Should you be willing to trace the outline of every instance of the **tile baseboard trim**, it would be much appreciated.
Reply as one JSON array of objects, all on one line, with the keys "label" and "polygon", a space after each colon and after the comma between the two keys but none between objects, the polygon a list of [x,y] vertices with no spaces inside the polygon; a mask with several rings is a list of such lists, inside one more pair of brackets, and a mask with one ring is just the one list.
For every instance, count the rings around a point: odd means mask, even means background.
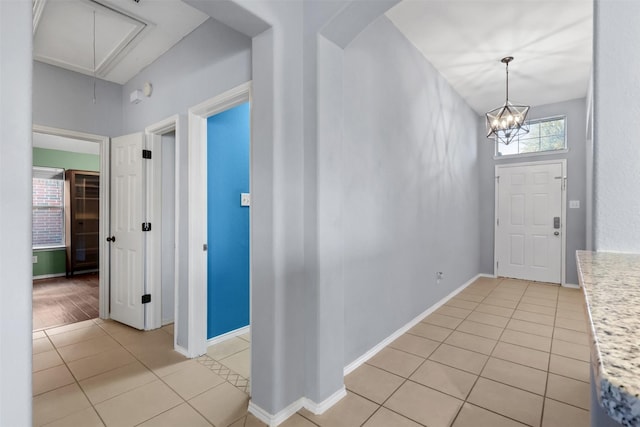
[{"label": "tile baseboard trim", "polygon": [[322,402],[317,403],[305,397],[299,399],[274,415],[271,414],[258,406],[251,401],[249,402],[248,411],[261,421],[265,423],[270,427],[275,427],[281,424],[296,413],[303,408],[307,409],[315,415],[320,415],[330,408],[347,395],[346,389],[343,385],[342,387]]},{"label": "tile baseboard trim", "polygon": [[575,284],[565,283],[565,284],[561,286],[567,288],[580,289],[581,287],[581,286],[577,284]]},{"label": "tile baseboard trim", "polygon": [[250,326],[246,326],[212,338],[207,340],[207,347],[223,342],[243,334],[250,332]]},{"label": "tile baseboard trim", "polygon": [[349,364],[344,369],[344,376],[346,376],[370,359],[383,349],[410,329],[418,324],[423,319],[446,303],[448,300],[456,295],[480,277],[494,277],[494,276],[483,274],[478,274],[469,280],[433,305],[403,326],[358,358]]}]

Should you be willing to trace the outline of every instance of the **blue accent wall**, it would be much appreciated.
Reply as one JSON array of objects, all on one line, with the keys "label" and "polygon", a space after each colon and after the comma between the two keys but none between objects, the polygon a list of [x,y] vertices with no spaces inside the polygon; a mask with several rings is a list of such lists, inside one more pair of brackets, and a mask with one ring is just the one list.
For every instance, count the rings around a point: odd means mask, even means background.
[{"label": "blue accent wall", "polygon": [[241,193],[249,193],[249,178],[250,120],[249,103],[245,103],[208,118],[207,166],[208,256],[208,339],[248,325],[249,321],[249,208],[240,206]]}]

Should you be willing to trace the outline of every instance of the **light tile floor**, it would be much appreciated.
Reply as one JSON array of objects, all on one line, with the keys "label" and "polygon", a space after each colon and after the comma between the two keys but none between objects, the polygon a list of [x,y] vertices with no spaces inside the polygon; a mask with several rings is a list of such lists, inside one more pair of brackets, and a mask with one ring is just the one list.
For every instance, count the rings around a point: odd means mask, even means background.
[{"label": "light tile floor", "polygon": [[[303,409],[281,425],[288,427],[402,427],[406,426],[501,427],[517,426],[568,427],[589,426],[589,352],[586,320],[581,291],[556,286],[509,279],[480,278],[344,379],[348,395],[324,414],[316,416]],[[34,424],[64,426],[140,425],[149,426],[265,426],[246,411],[248,397],[224,370],[245,379],[249,377],[249,337],[239,337],[210,349],[206,358],[225,368],[217,372],[199,360],[188,360],[172,351],[171,328],[142,333],[116,323],[97,320],[34,333]]]}]

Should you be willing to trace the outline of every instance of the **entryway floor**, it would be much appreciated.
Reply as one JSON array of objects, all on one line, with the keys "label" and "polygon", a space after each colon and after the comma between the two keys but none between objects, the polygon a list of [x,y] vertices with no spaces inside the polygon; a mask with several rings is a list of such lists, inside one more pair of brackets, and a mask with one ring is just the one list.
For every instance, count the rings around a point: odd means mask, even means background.
[{"label": "entryway floor", "polygon": [[[316,416],[303,409],[281,425],[287,427],[387,427],[452,426],[457,427],[584,426],[589,424],[589,345],[582,293],[578,290],[517,280],[480,278],[345,378],[347,396],[322,415]],[[248,427],[265,425],[247,412],[249,396],[231,382],[248,378],[249,336],[237,337],[197,359],[190,360],[173,351],[172,326],[148,332],[137,331],[114,322],[96,319],[34,333],[34,425],[71,426],[183,426]]]}]

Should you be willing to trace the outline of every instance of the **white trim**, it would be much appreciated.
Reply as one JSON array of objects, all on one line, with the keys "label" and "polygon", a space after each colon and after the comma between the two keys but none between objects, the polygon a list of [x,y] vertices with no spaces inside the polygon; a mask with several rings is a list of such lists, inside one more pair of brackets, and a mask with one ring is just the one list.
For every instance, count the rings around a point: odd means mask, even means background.
[{"label": "white trim", "polygon": [[62,277],[66,276],[66,273],[56,273],[52,274],[47,274],[35,276],[32,277],[33,280],[45,279],[49,278]]},{"label": "white trim", "polygon": [[481,277],[492,278],[494,279],[498,277],[493,274],[491,274],[481,273],[476,276],[477,278]]},{"label": "white trim", "polygon": [[[566,241],[568,229],[566,220],[567,214],[567,190],[568,182],[567,159],[556,159],[552,160],[514,163],[495,165],[494,173],[494,177],[498,177],[498,170],[502,168],[543,165],[560,164],[562,169],[561,209],[561,259],[560,263],[561,271],[561,280],[560,285],[565,286],[566,276]],[[498,180],[494,178],[494,217],[493,221],[494,231],[494,276],[498,275],[496,264],[497,262],[497,222],[499,211],[499,193]]]},{"label": "white trim", "polygon": [[317,403],[307,398],[303,398],[303,406],[311,412],[316,415],[321,415],[329,409],[347,395],[345,386],[343,385],[340,389],[335,392],[325,400],[319,403]]},{"label": "white trim", "polygon": [[[179,257],[177,252],[180,239],[180,229],[179,225],[180,218],[179,193],[181,186],[179,185],[180,169],[180,144],[182,143],[180,137],[180,115],[173,115],[165,119],[146,127],[144,131],[146,135],[150,136],[153,148],[160,156],[161,150],[161,136],[173,131],[175,134],[174,151],[175,149],[174,164],[174,179],[176,182],[174,189],[175,208],[174,217],[176,225],[174,239],[176,245],[174,253],[174,341],[174,349],[187,357],[189,353],[186,349],[177,345],[179,317],[179,291],[178,287],[179,281],[180,266]],[[156,303],[147,314],[148,315],[146,321],[151,325],[150,330],[163,326],[162,317],[162,290],[161,281],[157,280],[152,292],[157,296]],[[155,276],[160,277],[161,261],[160,255],[156,254],[156,256],[151,258],[150,271],[153,271]],[[155,178],[161,180],[161,176],[160,171],[156,171]],[[157,209],[160,197],[153,197],[156,200],[154,204]],[[154,230],[161,231],[161,222],[159,222]],[[156,196],[160,195],[161,191],[155,193]],[[157,246],[161,245],[161,240],[159,241]]]},{"label": "white trim", "polygon": [[110,138],[104,136],[33,124],[32,132],[94,142],[100,144],[100,188],[99,201],[100,211],[99,240],[100,244],[99,257],[99,315],[101,319],[109,319],[109,283],[110,279],[109,262],[110,245],[106,240],[110,230],[109,225],[110,204],[109,206],[110,182]]},{"label": "white trim", "polygon": [[562,285],[563,287],[567,288],[580,289],[581,287],[581,286],[577,284],[572,284],[566,283]]},{"label": "white trim", "polygon": [[525,158],[541,156],[567,154],[569,151],[569,149],[562,149],[560,150],[552,150],[544,151],[529,153],[525,153],[509,155],[499,156],[493,156],[493,159],[498,161],[502,160],[513,159]]},{"label": "white trim", "polygon": [[437,302],[386,338],[358,358],[347,365],[344,369],[344,375],[346,376],[377,354],[391,343],[423,320],[427,316],[445,304],[448,300],[456,295],[480,277],[486,277],[483,275],[478,274],[462,285]]},{"label": "white trim", "polygon": [[207,346],[209,347],[229,340],[233,338],[250,332],[250,326],[246,326],[237,329],[217,336],[207,340]]},{"label": "white trim", "polygon": [[[207,181],[206,177],[207,169],[206,161],[207,157],[207,118],[215,114],[229,109],[244,102],[251,101],[251,82],[247,82],[193,107],[188,110],[188,193],[189,215],[188,219],[189,281],[189,296],[188,307],[189,319],[188,328],[189,356],[194,357],[205,354],[207,345],[207,253],[203,248],[207,241]],[[251,278],[250,280],[250,296],[251,294]]]}]

